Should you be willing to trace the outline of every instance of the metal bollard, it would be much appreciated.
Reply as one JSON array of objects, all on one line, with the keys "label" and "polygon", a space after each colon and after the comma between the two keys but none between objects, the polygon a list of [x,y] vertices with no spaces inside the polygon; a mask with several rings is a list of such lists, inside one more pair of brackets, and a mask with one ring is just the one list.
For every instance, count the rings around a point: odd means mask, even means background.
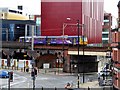
[{"label": "metal bollard", "polygon": [[56,90],[57,90],[56,86],[55,89]]},{"label": "metal bollard", "polygon": [[105,90],[105,87],[103,87],[103,90]]},{"label": "metal bollard", "polygon": [[77,88],[79,88],[80,80],[79,82],[80,76],[80,74],[78,74],[77,81]]},{"label": "metal bollard", "polygon": [[54,71],[55,76],[56,75],[56,71]]},{"label": "metal bollard", "polygon": [[47,70],[45,70],[45,75],[47,72]]},{"label": "metal bollard", "polygon": [[39,72],[39,67],[38,69],[38,74]]},{"label": "metal bollard", "polygon": [[41,89],[43,90],[43,86]]},{"label": "metal bollard", "polygon": [[89,90],[90,90],[89,86],[88,89]]}]

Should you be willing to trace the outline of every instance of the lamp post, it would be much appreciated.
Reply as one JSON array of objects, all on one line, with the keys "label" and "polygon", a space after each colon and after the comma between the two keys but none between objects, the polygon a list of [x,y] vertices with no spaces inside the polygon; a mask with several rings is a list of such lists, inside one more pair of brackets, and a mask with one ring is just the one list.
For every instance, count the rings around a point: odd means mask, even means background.
[{"label": "lamp post", "polygon": [[[80,22],[81,21],[77,20],[78,33],[78,60],[77,65],[78,69],[77,67],[78,73],[78,75],[80,70],[79,69],[79,62],[80,64],[79,59],[80,59],[79,56],[79,51],[80,47],[79,43],[80,39],[79,37],[81,37],[79,35],[80,31],[80,27],[83,27],[84,29],[84,24],[80,24]],[[83,84],[85,82],[84,79],[85,81],[84,72],[84,61],[82,61],[82,65],[83,63],[82,67],[83,79]],[[83,34],[83,38],[82,36],[83,44],[83,56],[82,60],[84,60],[84,32]],[[79,84],[79,80],[78,83]],[[79,85],[78,86],[79,89]]]},{"label": "lamp post", "polygon": [[[85,81],[84,82],[85,78],[84,75],[85,77],[84,72],[84,61],[83,62],[83,84]],[[84,60],[84,35],[83,36],[83,59],[81,60]]]},{"label": "lamp post", "polygon": [[77,20],[78,33],[78,61],[77,65],[78,69],[77,67],[78,71],[78,75],[79,73],[79,47],[80,49],[79,43],[80,39],[79,41],[79,31],[80,27],[79,20]]},{"label": "lamp post", "polygon": [[[62,50],[63,48],[63,62],[64,62],[64,40],[65,36],[64,38],[65,34],[65,28],[68,26],[77,26],[77,24],[69,23],[63,23],[62,31],[63,39]],[[71,18],[67,18],[67,20],[71,20]],[[63,67],[64,67],[64,66],[63,65]],[[64,64],[64,63],[63,63],[63,64]]]},{"label": "lamp post", "polygon": [[[77,67],[78,77],[79,75],[79,70],[80,72],[79,67],[79,58],[80,60],[79,55],[79,51],[80,47],[79,43],[80,39],[79,36],[80,38],[79,32],[80,34],[80,27],[83,27],[83,29],[85,25],[84,24],[80,24],[80,22],[81,21],[77,20],[77,24],[67,23],[63,23],[63,33],[62,31],[63,35],[63,53],[64,51],[64,37],[65,33],[64,32],[66,27],[69,26],[77,26],[78,32],[78,60],[77,65],[78,69]],[[82,41],[83,39],[83,60],[84,58],[84,34],[83,37]],[[84,82],[84,67],[83,69],[83,84]],[[83,62],[83,67],[84,65],[84,60]],[[64,60],[64,55],[63,58]],[[79,80],[78,83],[79,84]],[[79,89],[79,85],[78,86]],[[70,20],[70,19],[69,18],[69,20]]]},{"label": "lamp post", "polygon": [[[78,74],[78,80],[79,78],[79,47],[80,49],[79,42],[79,31],[80,27],[79,20],[77,20],[78,33],[78,60],[77,65],[78,69],[77,67],[78,72],[77,70]],[[77,83],[78,85],[78,89],[79,87],[79,79]]]},{"label": "lamp post", "polygon": [[[64,37],[65,33],[64,32],[67,25],[66,23],[63,23],[63,30],[62,28],[63,39],[62,50],[63,48],[62,52],[63,50],[63,58],[62,56],[63,62],[63,68],[64,66],[64,62],[65,64],[64,57]],[[64,69],[63,70],[64,72]]]},{"label": "lamp post", "polygon": [[34,26],[32,24],[32,37],[31,46],[31,50],[34,51]]},{"label": "lamp post", "polygon": [[[63,37],[63,45],[62,43],[63,47],[62,45],[63,49],[63,65],[64,63],[64,40],[65,32],[65,28],[66,28],[68,24],[67,23],[63,23],[62,33]],[[72,19],[68,17],[66,19],[70,21]]]}]

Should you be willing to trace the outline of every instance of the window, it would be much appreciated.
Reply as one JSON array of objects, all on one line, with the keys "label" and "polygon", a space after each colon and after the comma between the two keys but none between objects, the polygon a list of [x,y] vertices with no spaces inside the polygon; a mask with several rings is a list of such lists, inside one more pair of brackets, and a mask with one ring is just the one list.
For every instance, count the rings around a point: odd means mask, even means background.
[{"label": "window", "polygon": [[103,40],[102,43],[104,44],[108,44],[108,40]]},{"label": "window", "polygon": [[103,29],[103,32],[108,32],[110,30],[108,29]]},{"label": "window", "polygon": [[36,19],[36,25],[39,26],[40,26],[40,18],[38,16]]},{"label": "window", "polygon": [[104,38],[108,38],[108,34],[103,34],[102,37]]}]

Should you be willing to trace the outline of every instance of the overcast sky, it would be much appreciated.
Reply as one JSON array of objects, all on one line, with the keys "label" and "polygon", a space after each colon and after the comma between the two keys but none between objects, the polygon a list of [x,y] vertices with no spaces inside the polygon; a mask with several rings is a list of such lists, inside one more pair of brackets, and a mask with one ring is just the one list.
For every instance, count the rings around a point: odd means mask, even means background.
[{"label": "overcast sky", "polygon": [[119,1],[120,0],[104,0],[104,10],[109,13],[112,13],[114,15],[112,16],[118,17],[118,10],[117,5]]},{"label": "overcast sky", "polygon": [[[23,5],[24,9],[27,9],[25,10],[29,11],[29,13],[38,14],[42,13],[40,12],[40,8],[41,4],[40,3],[41,0],[0,0],[0,5],[1,3],[0,7],[14,7],[15,8],[19,5]],[[104,7],[105,11],[109,13],[109,12],[112,13],[116,18],[117,14],[117,4],[119,0],[104,0]]]},{"label": "overcast sky", "polygon": [[[23,5],[25,9],[30,10],[32,14],[33,13],[38,14],[40,13],[40,0],[0,0],[0,5],[1,3],[0,7],[17,7],[19,5]],[[112,12],[110,13],[116,14],[117,6],[117,4],[119,0],[104,0],[104,7],[107,12]],[[114,16],[116,16],[115,14]]]},{"label": "overcast sky", "polygon": [[0,0],[0,7],[4,7],[17,8],[18,5],[23,5],[23,9],[28,13],[33,14],[40,14],[41,13],[40,10],[41,3],[40,5],[40,0]]}]

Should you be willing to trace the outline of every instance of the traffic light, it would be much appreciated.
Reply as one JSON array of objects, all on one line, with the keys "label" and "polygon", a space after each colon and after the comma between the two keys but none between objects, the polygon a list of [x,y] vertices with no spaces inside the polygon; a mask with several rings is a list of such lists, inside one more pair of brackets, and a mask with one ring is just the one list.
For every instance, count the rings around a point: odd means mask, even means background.
[{"label": "traffic light", "polygon": [[9,72],[9,78],[10,82],[13,82],[13,72]]}]

